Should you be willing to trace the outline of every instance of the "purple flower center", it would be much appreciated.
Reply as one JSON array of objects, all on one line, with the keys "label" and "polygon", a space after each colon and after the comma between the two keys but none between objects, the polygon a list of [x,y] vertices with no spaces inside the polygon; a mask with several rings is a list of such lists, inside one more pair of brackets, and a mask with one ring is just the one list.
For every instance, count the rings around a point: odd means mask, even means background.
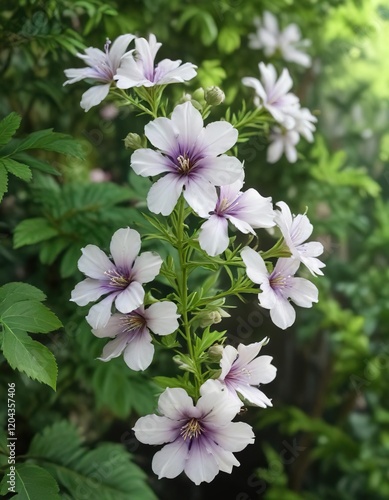
[{"label": "purple flower center", "polygon": [[187,154],[185,153],[184,155],[180,155],[177,157],[178,167],[179,173],[182,175],[188,175],[195,165],[193,164]]},{"label": "purple flower center", "polygon": [[135,312],[126,315],[121,319],[122,323],[122,332],[124,333],[128,333],[133,332],[137,330],[143,329],[144,326],[146,326],[146,321],[144,317],[139,314]]},{"label": "purple flower center", "polygon": [[182,436],[184,440],[189,439],[198,438],[204,430],[202,426],[201,425],[199,420],[195,418],[191,418],[185,425],[181,427],[180,435]]},{"label": "purple flower center", "polygon": [[108,286],[116,290],[122,290],[126,288],[132,281],[129,275],[119,268],[114,268],[104,272],[107,277],[109,281]]},{"label": "purple flower center", "polygon": [[273,271],[269,277],[269,283],[272,289],[277,293],[282,293],[288,285],[287,278],[287,277],[278,272]]}]

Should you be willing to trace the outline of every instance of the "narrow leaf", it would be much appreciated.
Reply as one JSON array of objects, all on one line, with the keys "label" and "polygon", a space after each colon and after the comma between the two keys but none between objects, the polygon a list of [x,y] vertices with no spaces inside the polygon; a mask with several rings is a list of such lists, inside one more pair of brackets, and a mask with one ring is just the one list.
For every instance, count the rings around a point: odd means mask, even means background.
[{"label": "narrow leaf", "polygon": [[6,168],[8,172],[25,181],[28,182],[31,180],[32,176],[31,170],[28,166],[24,164],[10,158],[0,159],[0,164]]}]

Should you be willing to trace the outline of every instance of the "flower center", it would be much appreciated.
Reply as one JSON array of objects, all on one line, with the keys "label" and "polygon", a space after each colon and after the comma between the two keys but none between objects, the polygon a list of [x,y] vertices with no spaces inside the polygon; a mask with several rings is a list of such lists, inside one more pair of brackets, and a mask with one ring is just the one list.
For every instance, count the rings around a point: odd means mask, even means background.
[{"label": "flower center", "polygon": [[144,317],[136,313],[131,313],[126,315],[122,318],[123,326],[123,332],[127,332],[128,333],[142,328],[146,325],[146,321]]},{"label": "flower center", "polygon": [[193,166],[191,163],[189,158],[186,153],[184,155],[180,155],[176,158],[179,164],[179,171],[182,175],[186,175],[189,173]]},{"label": "flower center", "polygon": [[123,275],[123,273],[119,272],[118,269],[112,269],[103,273],[109,278],[109,285],[114,288],[117,289],[123,289],[127,287],[130,283],[131,281],[128,277]]},{"label": "flower center", "polygon": [[271,288],[274,290],[281,290],[285,288],[287,284],[287,278],[280,273],[278,272],[271,275],[269,280]]},{"label": "flower center", "polygon": [[192,418],[192,419],[188,421],[185,425],[181,427],[181,431],[180,434],[183,438],[185,441],[188,437],[190,439],[199,437],[203,430],[200,423],[196,418]]}]

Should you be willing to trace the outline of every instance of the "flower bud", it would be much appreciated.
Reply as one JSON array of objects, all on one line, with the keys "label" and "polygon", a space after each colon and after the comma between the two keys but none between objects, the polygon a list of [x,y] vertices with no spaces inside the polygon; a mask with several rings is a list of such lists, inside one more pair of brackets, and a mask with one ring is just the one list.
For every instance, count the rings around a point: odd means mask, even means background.
[{"label": "flower bud", "polygon": [[207,103],[208,104],[212,106],[216,106],[222,103],[225,99],[225,95],[223,91],[218,87],[217,86],[213,86],[206,89],[205,88],[204,95],[205,99]]},{"label": "flower bud", "polygon": [[218,362],[221,360],[223,353],[223,346],[219,344],[215,344],[208,349],[208,354],[210,361],[214,362]]},{"label": "flower bud", "polygon": [[207,311],[199,315],[200,323],[200,327],[204,328],[213,324],[217,324],[221,322],[224,317],[230,317],[230,315],[225,311],[219,307],[214,310],[210,311]]},{"label": "flower bud", "polygon": [[129,133],[124,140],[124,144],[126,149],[134,149],[132,150],[140,149],[146,147],[146,146],[143,142],[143,140],[138,134],[134,133]]}]

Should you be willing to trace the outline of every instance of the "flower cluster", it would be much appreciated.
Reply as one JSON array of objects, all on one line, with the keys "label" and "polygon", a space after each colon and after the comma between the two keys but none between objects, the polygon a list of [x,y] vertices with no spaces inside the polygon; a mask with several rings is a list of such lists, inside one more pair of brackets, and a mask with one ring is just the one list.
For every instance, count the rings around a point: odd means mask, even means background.
[{"label": "flower cluster", "polygon": [[[124,362],[131,370],[144,371],[153,363],[154,353],[158,365],[158,349],[174,349],[173,359],[185,373],[185,377],[156,377],[161,387],[157,413],[141,417],[134,426],[136,438],[145,444],[164,445],[153,457],[152,469],[160,477],[173,478],[183,472],[196,484],[212,481],[219,471],[230,473],[239,463],[234,454],[255,441],[251,425],[240,421],[242,405],[263,408],[272,406],[271,400],[262,390],[262,386],[273,381],[277,372],[270,355],[259,355],[269,338],[247,344],[228,345],[226,334],[212,328],[229,314],[223,308],[233,307],[226,302],[229,297],[258,293],[259,305],[270,310],[270,318],[276,326],[285,330],[295,322],[296,313],[291,303],[306,308],[318,301],[318,289],[309,279],[294,276],[302,263],[313,276],[321,275],[324,265],[318,258],[324,250],[319,242],[307,242],[314,228],[305,214],[292,215],[287,203],[279,201],[274,208],[271,197],[263,197],[253,188],[244,189],[245,170],[242,162],[235,156],[242,123],[258,129],[269,119],[255,109],[240,120],[227,119],[204,124],[212,106],[220,104],[225,96],[220,89],[212,88],[203,95],[205,101],[190,98],[171,107],[170,113],[160,101],[165,84],[189,81],[196,74],[194,64],[166,59],[155,66],[154,61],[160,45],[153,34],[147,39],[124,35],[111,44],[108,40],[104,52],[89,47],[82,56],[89,68],[67,70],[68,83],[90,78],[97,83],[84,94],[80,105],[86,110],[102,101],[111,89],[119,104],[132,106],[153,117],[144,127],[144,138],[130,132],[125,146],[134,150],[131,156],[131,168],[137,175],[153,179],[147,197],[147,241],[164,246],[165,261],[154,251],[141,252],[141,234],[131,227],[118,229],[112,236],[108,255],[95,245],[84,246],[77,268],[87,277],[72,290],[71,300],[81,306],[94,302],[86,317],[94,336],[108,340],[99,359],[108,362],[123,355]],[[247,77],[242,82],[256,90],[255,105],[266,110],[279,125],[271,134],[281,133],[283,138],[274,138],[268,153],[271,161],[285,152],[290,161],[296,161],[295,146],[301,134],[311,141],[315,120],[308,110],[301,108],[298,98],[290,92],[292,81],[286,68],[278,80],[274,66],[261,64],[262,81]],[[266,253],[250,246],[257,237],[257,230],[275,227],[280,235],[276,244]],[[221,292],[217,284],[219,273],[225,271],[231,282],[230,289]],[[203,285],[195,287],[198,267],[211,274]],[[229,223],[242,234],[243,244],[230,237]],[[127,52],[128,45],[134,41],[135,48]],[[171,288],[168,294],[162,292],[167,286]],[[147,89],[159,85],[156,92]]]},{"label": "flower cluster", "polygon": [[259,70],[261,74],[261,81],[252,77],[246,77],[241,80],[243,84],[254,89],[255,93],[254,102],[259,108],[265,108],[279,125],[273,127],[270,137],[271,143],[267,152],[267,159],[269,163],[276,163],[284,153],[290,163],[296,162],[297,158],[296,146],[302,136],[309,142],[313,142],[313,133],[317,119],[307,108],[301,108],[300,102],[297,96],[290,92],[293,82],[287,69],[284,69],[278,79],[276,70],[272,64],[265,65],[262,61],[259,65]]}]

